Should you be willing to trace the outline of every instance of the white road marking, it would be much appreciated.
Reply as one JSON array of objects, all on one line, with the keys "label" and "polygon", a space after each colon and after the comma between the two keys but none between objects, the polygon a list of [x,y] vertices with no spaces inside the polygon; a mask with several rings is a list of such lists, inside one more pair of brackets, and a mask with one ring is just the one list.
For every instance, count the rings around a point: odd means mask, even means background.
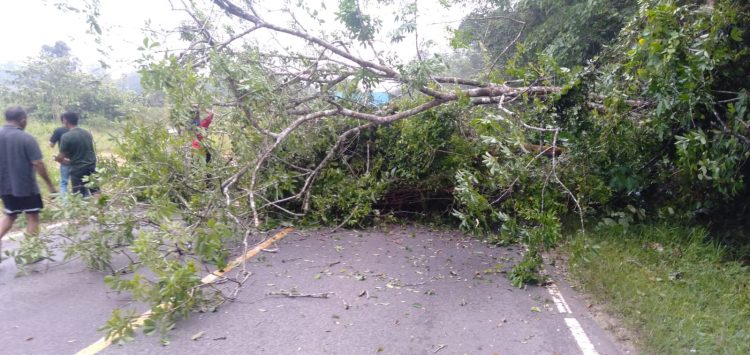
[{"label": "white road marking", "polygon": [[558,309],[559,313],[572,313],[572,312],[566,301],[564,299],[558,288],[554,283],[547,284],[547,288],[552,297],[554,302]]},{"label": "white road marking", "polygon": [[598,353],[586,334],[585,332],[576,318],[565,318],[565,321],[568,327],[571,331],[579,347],[584,355],[598,355]]},{"label": "white road marking", "polygon": [[[565,322],[572,334],[576,342],[584,355],[598,355],[598,353],[580,324],[576,318],[565,318]],[[565,300],[557,285],[553,283],[549,283],[546,287],[558,309],[559,313],[564,314],[573,314],[572,310]]]}]

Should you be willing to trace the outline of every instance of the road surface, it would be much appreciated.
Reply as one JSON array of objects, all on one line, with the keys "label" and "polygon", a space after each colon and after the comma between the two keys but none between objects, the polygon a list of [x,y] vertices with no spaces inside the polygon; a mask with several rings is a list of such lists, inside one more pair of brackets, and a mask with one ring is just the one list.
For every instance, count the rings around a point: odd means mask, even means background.
[{"label": "road surface", "polygon": [[[226,303],[213,313],[195,313],[188,319],[179,322],[169,337],[169,344],[164,347],[157,336],[138,336],[134,342],[106,347],[102,354],[494,354],[621,354],[625,348],[593,321],[584,301],[560,279],[545,287],[529,287],[523,290],[511,286],[506,274],[521,255],[521,246],[492,247],[456,231],[440,231],[417,227],[391,226],[389,230],[347,231],[295,231],[251,259],[246,268],[252,273],[235,301]],[[114,307],[132,307],[141,312],[147,308],[131,302],[127,296],[111,292],[103,283],[103,275],[86,269],[80,262],[45,262],[35,265],[36,272],[20,277],[12,260],[4,260],[0,265],[0,354],[73,354],[96,342],[103,335],[95,330],[105,323]],[[289,297],[283,294],[328,296],[324,298],[306,297]],[[4,241],[4,248],[13,248],[15,243]]]}]

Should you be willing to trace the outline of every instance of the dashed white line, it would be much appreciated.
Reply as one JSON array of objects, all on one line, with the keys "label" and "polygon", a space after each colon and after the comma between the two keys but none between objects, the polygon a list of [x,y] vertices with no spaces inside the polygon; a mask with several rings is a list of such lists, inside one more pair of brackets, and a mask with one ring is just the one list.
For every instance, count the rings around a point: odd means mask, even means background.
[{"label": "dashed white line", "polygon": [[584,355],[598,355],[598,353],[586,334],[585,332],[576,318],[565,318],[565,321],[568,327],[571,331],[579,347]]},{"label": "dashed white line", "polygon": [[[576,318],[565,318],[565,322],[572,334],[577,344],[584,355],[598,355],[598,353],[580,324]],[[557,307],[559,313],[564,314],[573,314],[572,310],[568,305],[558,287],[554,283],[550,283],[546,287]]]},{"label": "dashed white line", "polygon": [[556,285],[552,283],[547,286],[547,288],[552,297],[554,302],[558,309],[559,313],[572,313],[572,312],[566,301],[564,299]]}]

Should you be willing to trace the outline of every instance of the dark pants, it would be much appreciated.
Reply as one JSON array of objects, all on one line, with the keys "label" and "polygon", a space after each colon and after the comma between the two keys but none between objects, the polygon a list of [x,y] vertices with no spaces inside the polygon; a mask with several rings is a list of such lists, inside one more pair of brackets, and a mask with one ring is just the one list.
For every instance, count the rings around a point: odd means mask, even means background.
[{"label": "dark pants", "polygon": [[36,194],[37,195],[19,197],[11,195],[3,195],[1,196],[4,206],[4,213],[9,216],[14,217],[22,213],[31,214],[39,214],[43,207],[43,202],[40,194]]},{"label": "dark pants", "polygon": [[84,178],[88,177],[95,172],[95,166],[89,166],[74,172],[71,170],[70,176],[72,188],[72,192],[75,194],[80,194],[83,196],[89,196],[94,193],[98,193],[99,189],[93,185],[93,182],[88,182],[84,183]]}]

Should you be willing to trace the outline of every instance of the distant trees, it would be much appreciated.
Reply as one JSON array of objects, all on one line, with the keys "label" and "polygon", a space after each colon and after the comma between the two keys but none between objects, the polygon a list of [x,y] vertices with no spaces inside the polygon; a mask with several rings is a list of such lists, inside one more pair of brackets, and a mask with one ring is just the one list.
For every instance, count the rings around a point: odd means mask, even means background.
[{"label": "distant trees", "polygon": [[121,90],[108,77],[99,77],[82,71],[80,61],[72,55],[70,47],[64,41],[58,41],[53,45],[43,45],[38,56],[29,58],[20,68],[7,71],[11,79],[3,83],[3,90],[7,92],[7,98],[15,103],[29,108],[36,117],[48,120],[55,120],[64,110],[75,110],[101,116],[107,119],[114,119],[125,115],[123,105],[134,100],[134,95]]},{"label": "distant trees", "polygon": [[70,48],[65,42],[61,41],[57,41],[53,46],[45,45],[42,46],[42,54],[48,56],[58,58],[70,57]]}]

